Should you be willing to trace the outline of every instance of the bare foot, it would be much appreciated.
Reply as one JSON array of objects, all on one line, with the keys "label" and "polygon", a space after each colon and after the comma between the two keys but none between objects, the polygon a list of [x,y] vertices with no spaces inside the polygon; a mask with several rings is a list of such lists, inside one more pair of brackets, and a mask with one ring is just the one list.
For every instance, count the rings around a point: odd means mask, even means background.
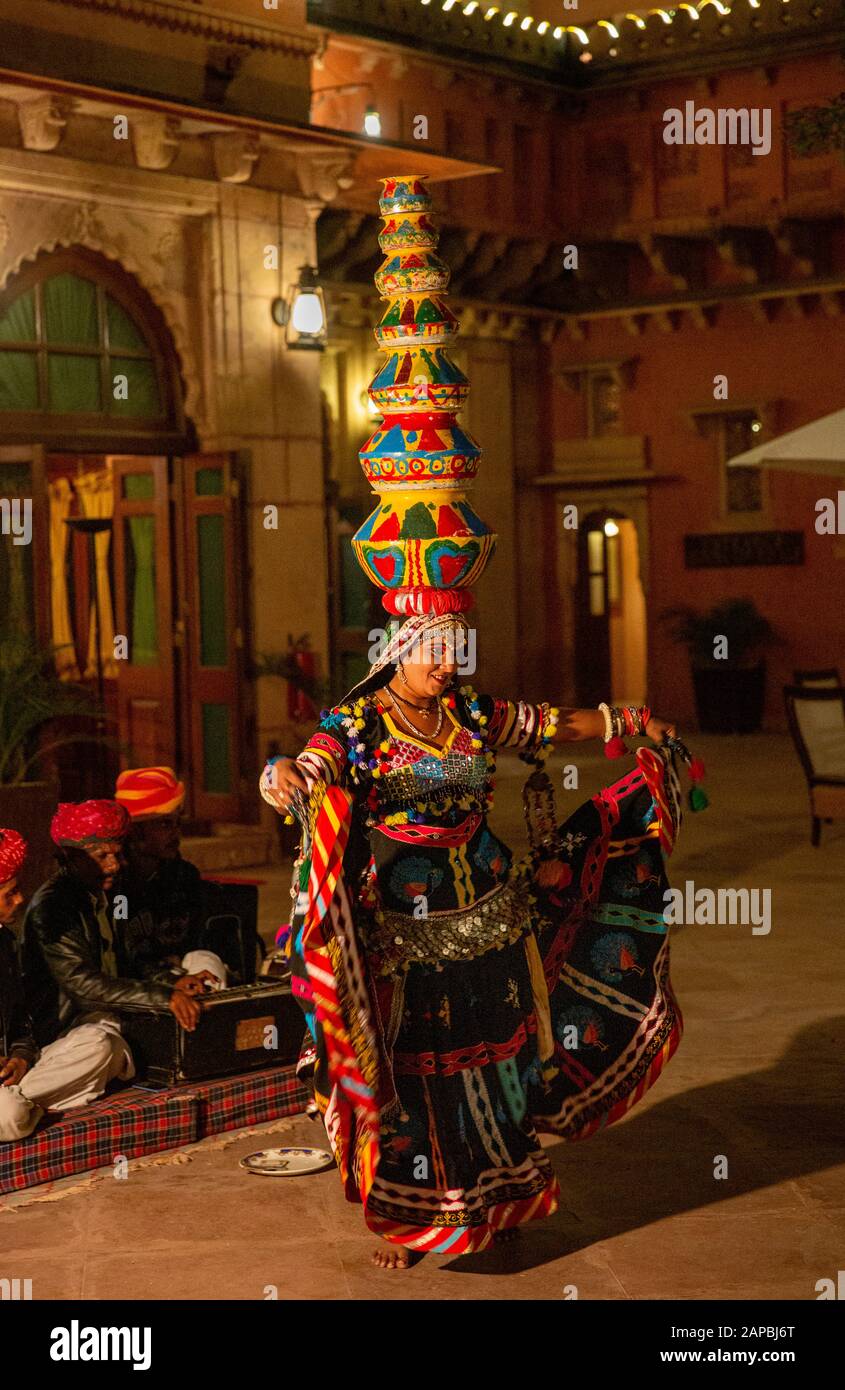
[{"label": "bare foot", "polygon": [[407,1269],[410,1263],[409,1252],[403,1247],[385,1243],[374,1251],[371,1258],[374,1264],[384,1269]]},{"label": "bare foot", "polygon": [[521,1232],[518,1227],[511,1227],[495,1232],[493,1239],[495,1244],[502,1244],[511,1242],[515,1240],[520,1236]]}]

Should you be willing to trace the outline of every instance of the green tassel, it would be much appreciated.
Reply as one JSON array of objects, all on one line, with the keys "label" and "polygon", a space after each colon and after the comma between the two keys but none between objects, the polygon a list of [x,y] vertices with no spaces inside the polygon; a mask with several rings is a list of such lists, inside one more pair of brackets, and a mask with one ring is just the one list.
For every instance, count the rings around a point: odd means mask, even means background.
[{"label": "green tassel", "polygon": [[704,790],[699,786],[693,786],[689,793],[689,807],[692,812],[697,812],[705,810],[709,804],[709,800]]}]

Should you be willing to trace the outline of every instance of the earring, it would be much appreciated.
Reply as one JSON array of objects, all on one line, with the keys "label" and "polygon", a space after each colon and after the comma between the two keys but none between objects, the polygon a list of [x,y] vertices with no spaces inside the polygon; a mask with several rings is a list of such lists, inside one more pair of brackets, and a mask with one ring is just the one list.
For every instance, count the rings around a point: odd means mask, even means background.
[{"label": "earring", "polygon": [[400,662],[398,663],[400,678],[403,684],[408,685],[408,683],[403,664]]}]

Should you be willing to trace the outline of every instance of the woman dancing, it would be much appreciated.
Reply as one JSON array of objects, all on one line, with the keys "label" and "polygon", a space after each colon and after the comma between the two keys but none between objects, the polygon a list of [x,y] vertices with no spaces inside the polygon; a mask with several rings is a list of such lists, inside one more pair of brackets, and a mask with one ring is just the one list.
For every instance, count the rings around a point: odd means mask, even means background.
[{"label": "woman dancing", "polygon": [[[375,279],[387,307],[375,335],[385,357],[369,393],[384,418],[359,455],[380,502],[352,541],[358,559],[394,617],[394,631],[366,677],[322,722],[299,757],[275,759],[261,775],[261,795],[281,813],[299,820],[304,834],[294,873],[292,921],[285,934],[296,996],[305,1011],[312,1044],[302,1053],[348,1195],[363,1204],[366,1225],[384,1239],[373,1259],[384,1268],[407,1267],[410,1252],[469,1253],[556,1209],[559,1189],[538,1133],[581,1139],[622,1116],[647,1091],[678,1044],[682,1026],[669,981],[663,857],[671,850],[680,818],[673,726],[642,708],[562,709],[477,694],[457,681],[458,659],[467,646],[469,590],[492,555],[495,538],[466,501],[481,451],[456,420],[470,385],[445,349],[458,323],[443,300],[450,272],[433,251],[438,240],[422,178],[386,179],[381,204],[385,260]],[[525,787],[531,851],[517,862],[488,826],[497,749],[513,748],[538,765],[552,744],[603,737],[610,753],[624,752],[623,734],[650,738],[658,749],[640,748],[633,769],[557,826],[550,783],[538,766]]]},{"label": "woman dancing", "polygon": [[[296,906],[288,944],[296,989],[315,1045],[303,1054],[350,1199],[363,1201],[367,1226],[385,1239],[373,1258],[383,1268],[407,1267],[410,1250],[457,1254],[477,1250],[520,1223],[555,1212],[559,1189],[537,1132],[581,1139],[625,1114],[652,1084],[680,1040],[682,1022],[669,983],[663,853],[671,848],[679,820],[677,783],[665,743],[675,728],[644,710],[566,710],[481,696],[456,684],[456,640],[461,641],[462,618],[429,616],[406,621],[363,683],[326,716],[300,756],[267,765],[261,794],[282,813],[298,807],[307,831],[295,878]],[[559,829],[550,818],[550,791],[535,774],[530,854],[517,863],[487,824],[497,749],[509,747],[537,757],[552,743],[616,736],[623,729],[645,734],[661,748],[640,750],[636,769],[584,805]]]}]

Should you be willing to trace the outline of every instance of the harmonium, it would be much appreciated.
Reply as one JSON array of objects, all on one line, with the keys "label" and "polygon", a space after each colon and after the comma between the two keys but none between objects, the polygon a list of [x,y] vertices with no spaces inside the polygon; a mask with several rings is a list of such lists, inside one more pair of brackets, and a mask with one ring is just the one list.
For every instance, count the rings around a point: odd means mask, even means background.
[{"label": "harmonium", "polygon": [[195,1031],[189,1033],[180,1026],[169,1007],[148,1005],[122,1009],[122,1032],[131,1049],[138,1081],[153,1085],[168,1086],[235,1074],[276,1065],[292,1064],[298,1060],[305,1029],[304,1015],[291,993],[289,980],[263,979],[250,984],[198,996],[203,1008]]}]

